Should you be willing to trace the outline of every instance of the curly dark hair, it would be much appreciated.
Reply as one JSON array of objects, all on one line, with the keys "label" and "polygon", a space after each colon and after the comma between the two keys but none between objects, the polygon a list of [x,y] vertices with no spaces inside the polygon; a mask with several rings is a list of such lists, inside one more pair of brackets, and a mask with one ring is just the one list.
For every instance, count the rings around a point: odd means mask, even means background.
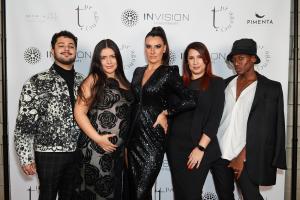
[{"label": "curly dark hair", "polygon": [[78,40],[76,36],[72,33],[68,31],[64,30],[62,31],[61,31],[57,33],[56,33],[52,36],[51,43],[52,49],[54,49],[55,43],[56,43],[58,38],[61,37],[65,37],[69,38],[73,40],[75,44],[75,47],[77,47],[77,40]]}]

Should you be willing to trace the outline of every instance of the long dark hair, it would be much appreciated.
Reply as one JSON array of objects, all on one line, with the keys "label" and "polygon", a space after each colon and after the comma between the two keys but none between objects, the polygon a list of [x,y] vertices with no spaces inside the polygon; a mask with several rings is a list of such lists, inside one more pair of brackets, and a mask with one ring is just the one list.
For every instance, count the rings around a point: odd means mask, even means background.
[{"label": "long dark hair", "polygon": [[212,67],[211,60],[209,52],[207,48],[203,43],[199,42],[191,42],[186,48],[184,52],[183,63],[183,81],[185,86],[188,86],[191,80],[192,73],[188,65],[188,56],[189,50],[193,49],[197,51],[198,51],[206,66],[205,68],[205,72],[203,76],[203,78],[201,82],[201,85],[199,85],[200,89],[205,90],[209,87],[209,83],[212,77],[214,77],[213,73],[212,72]]},{"label": "long dark hair", "polygon": [[166,50],[164,54],[163,53],[162,62],[163,60],[162,64],[167,65],[169,65],[170,55],[169,50],[169,46],[165,32],[163,28],[159,26],[156,27],[153,27],[149,33],[148,32],[146,36],[145,37],[145,41],[146,39],[146,38],[150,36],[154,37],[156,36],[161,38],[164,44],[165,46],[166,44]]},{"label": "long dark hair", "polygon": [[[126,77],[124,73],[123,67],[123,63],[120,51],[116,43],[113,41],[109,39],[104,39],[106,40],[101,40],[95,47],[92,58],[89,73],[87,77],[92,76],[93,76],[94,83],[92,84],[91,93],[91,97],[88,99],[85,98],[83,94],[82,87],[79,88],[78,94],[84,101],[90,105],[94,105],[96,101],[97,102],[102,101],[103,97],[103,89],[107,79],[107,77],[103,70],[103,65],[102,67],[101,61],[100,54],[101,56],[101,51],[106,48],[109,48],[113,50],[115,54],[117,62],[117,68],[115,72],[116,76],[121,83],[123,85],[127,88],[129,88],[130,84]],[[86,79],[85,79],[82,84],[84,83]]]}]

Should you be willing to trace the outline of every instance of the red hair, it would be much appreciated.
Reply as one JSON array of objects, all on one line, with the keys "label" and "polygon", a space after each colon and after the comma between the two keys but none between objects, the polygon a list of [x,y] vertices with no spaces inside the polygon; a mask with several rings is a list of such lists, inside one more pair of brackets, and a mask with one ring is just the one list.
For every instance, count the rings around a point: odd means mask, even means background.
[{"label": "red hair", "polygon": [[215,76],[213,75],[212,71],[212,68],[210,56],[209,52],[207,48],[203,43],[199,42],[193,42],[187,46],[184,52],[183,63],[183,82],[185,86],[188,86],[190,84],[192,73],[188,65],[188,54],[190,49],[194,49],[194,50],[198,51],[205,64],[206,65],[205,70],[203,77],[203,81],[202,79],[200,86],[199,84],[199,88],[206,91],[209,86],[211,78]]}]

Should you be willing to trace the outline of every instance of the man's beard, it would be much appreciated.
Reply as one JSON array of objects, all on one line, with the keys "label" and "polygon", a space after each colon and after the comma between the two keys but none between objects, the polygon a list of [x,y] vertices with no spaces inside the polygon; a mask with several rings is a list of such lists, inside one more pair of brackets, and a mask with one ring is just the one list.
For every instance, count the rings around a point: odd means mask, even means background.
[{"label": "man's beard", "polygon": [[68,58],[69,59],[63,59],[59,57],[57,57],[54,53],[54,59],[60,63],[64,64],[65,65],[70,65],[74,63],[76,59],[76,56]]}]

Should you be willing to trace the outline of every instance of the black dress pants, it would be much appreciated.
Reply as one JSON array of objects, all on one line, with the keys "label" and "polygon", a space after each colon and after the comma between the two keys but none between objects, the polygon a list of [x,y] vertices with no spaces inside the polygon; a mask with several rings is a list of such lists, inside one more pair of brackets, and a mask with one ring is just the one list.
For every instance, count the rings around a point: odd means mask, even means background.
[{"label": "black dress pants", "polygon": [[234,176],[233,171],[232,169],[227,167],[229,163],[229,161],[221,158],[212,163],[210,168],[212,175],[214,183],[219,200],[234,200]]},{"label": "black dress pants", "polygon": [[[227,167],[229,161],[223,159],[219,159],[215,161],[207,163],[202,163],[198,169],[188,170],[185,162],[181,162],[180,156],[177,154],[175,159],[170,153],[168,157],[171,169],[174,194],[174,200],[202,200],[202,189],[207,177],[209,171],[211,171],[213,178],[217,194],[219,200],[234,200],[234,182],[233,173],[231,169]],[[187,156],[182,156],[185,158]]]},{"label": "black dress pants", "polygon": [[39,200],[56,200],[57,193],[60,200],[71,200],[74,198],[71,196],[75,194],[75,188],[77,184],[80,173],[79,162],[79,151],[73,152],[35,152],[35,158],[38,176],[40,185],[39,188],[40,191]]},{"label": "black dress pants", "polygon": [[237,184],[240,189],[244,200],[263,200],[262,194],[261,196],[259,189],[259,186],[253,183],[249,177],[247,170],[246,171],[245,167],[241,174],[240,178],[237,180]]}]

